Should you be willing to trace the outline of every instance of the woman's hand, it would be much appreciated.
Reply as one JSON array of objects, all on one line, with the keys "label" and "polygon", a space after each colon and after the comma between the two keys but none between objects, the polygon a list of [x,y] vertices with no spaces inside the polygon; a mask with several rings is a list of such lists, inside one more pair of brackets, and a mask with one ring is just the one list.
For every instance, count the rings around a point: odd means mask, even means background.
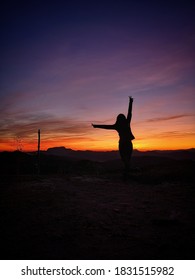
[{"label": "woman's hand", "polygon": [[133,100],[132,96],[129,96],[129,101],[132,102],[133,102]]}]

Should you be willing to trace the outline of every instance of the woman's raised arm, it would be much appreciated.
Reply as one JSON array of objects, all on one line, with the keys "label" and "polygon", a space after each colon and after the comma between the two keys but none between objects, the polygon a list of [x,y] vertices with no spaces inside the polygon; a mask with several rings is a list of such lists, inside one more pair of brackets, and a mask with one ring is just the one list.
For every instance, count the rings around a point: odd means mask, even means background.
[{"label": "woman's raised arm", "polygon": [[130,95],[129,97],[129,104],[128,111],[127,120],[130,124],[131,121],[132,115],[132,109],[133,99]]}]

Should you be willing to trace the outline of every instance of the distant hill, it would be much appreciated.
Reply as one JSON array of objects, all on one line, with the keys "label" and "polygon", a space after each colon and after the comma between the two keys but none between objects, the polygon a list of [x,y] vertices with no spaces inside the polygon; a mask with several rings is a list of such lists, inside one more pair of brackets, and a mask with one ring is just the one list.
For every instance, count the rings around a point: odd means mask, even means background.
[{"label": "distant hill", "polygon": [[46,152],[47,155],[63,156],[68,158],[77,159],[83,159],[97,161],[104,161],[118,159],[120,158],[118,151],[99,152],[86,150],[86,151],[68,149],[64,147],[52,147],[54,148],[49,148]]},{"label": "distant hill", "polygon": [[193,148],[189,149],[183,150],[162,150],[164,151],[157,150],[142,152],[135,150],[134,152],[134,156],[141,156],[164,157],[175,159],[188,159],[195,160],[195,149]]},{"label": "distant hill", "polygon": [[[45,154],[50,155],[61,156],[74,159],[83,159],[97,161],[103,161],[119,159],[120,157],[119,152],[117,151],[107,151],[103,152],[91,151],[87,150],[85,151],[68,149],[64,147],[53,147],[44,152]],[[192,149],[182,150],[174,150],[158,151],[160,150],[149,151],[143,152],[136,150],[133,151],[133,157],[141,157],[145,156],[154,157],[163,157],[175,159],[186,159],[195,160],[195,150],[193,147]]]},{"label": "distant hill", "polygon": [[[123,167],[118,151],[103,152],[85,151],[76,151],[62,147],[55,147],[41,152],[40,163],[41,174],[64,174],[68,176],[72,176],[80,174],[96,175],[99,171],[102,175],[107,173],[118,174]],[[189,149],[191,150],[171,151],[155,151],[141,152],[134,149],[131,168],[137,170],[141,170],[149,174],[152,172],[157,173],[162,172],[167,173],[176,178],[181,175],[181,177],[192,181],[194,177],[195,153],[195,149]],[[4,179],[8,178],[12,179],[12,176],[25,175],[33,175],[37,174],[37,152],[27,153],[16,151],[14,152],[0,152],[0,176],[2,175]]]}]

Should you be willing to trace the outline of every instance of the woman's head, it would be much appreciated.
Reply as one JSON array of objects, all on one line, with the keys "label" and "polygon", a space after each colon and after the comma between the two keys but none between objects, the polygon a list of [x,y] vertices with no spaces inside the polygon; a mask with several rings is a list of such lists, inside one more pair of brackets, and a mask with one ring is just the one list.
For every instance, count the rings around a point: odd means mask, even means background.
[{"label": "woman's head", "polygon": [[116,123],[120,125],[121,125],[126,123],[127,121],[127,120],[124,114],[120,114],[117,116]]}]

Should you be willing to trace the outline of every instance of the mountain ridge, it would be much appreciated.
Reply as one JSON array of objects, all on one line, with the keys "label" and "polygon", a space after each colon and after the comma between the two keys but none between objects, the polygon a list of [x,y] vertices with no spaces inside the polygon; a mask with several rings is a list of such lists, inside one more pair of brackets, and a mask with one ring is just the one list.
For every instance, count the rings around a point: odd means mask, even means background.
[{"label": "mountain ridge", "polygon": [[[102,151],[80,150],[75,150],[62,146],[58,146],[60,147],[52,147],[43,152],[48,155],[63,156],[79,159],[83,158],[89,160],[101,160],[99,161],[118,159],[120,158],[119,152],[117,150],[109,151]],[[158,150],[144,151],[140,151],[136,149],[133,152],[132,156],[135,157],[145,156],[166,157],[176,159],[188,159],[195,160],[195,148],[190,148],[192,149],[170,150]]]}]

